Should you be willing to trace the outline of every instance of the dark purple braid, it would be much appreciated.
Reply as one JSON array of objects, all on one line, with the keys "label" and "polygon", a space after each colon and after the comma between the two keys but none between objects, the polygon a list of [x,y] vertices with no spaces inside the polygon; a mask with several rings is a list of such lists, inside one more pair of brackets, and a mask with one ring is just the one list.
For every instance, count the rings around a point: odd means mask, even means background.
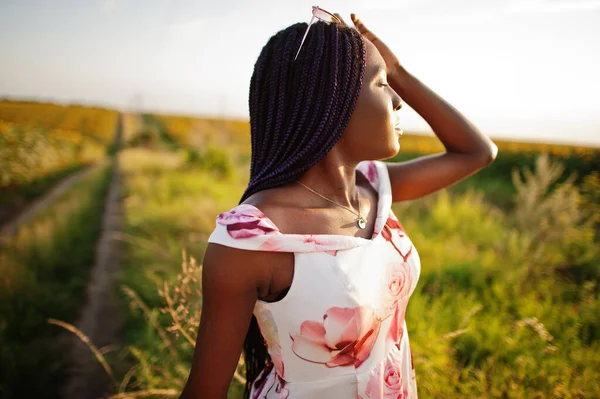
[{"label": "dark purple braid", "polygon": [[[299,178],[310,168],[324,158],[341,136],[349,121],[362,87],[367,55],[364,40],[361,34],[353,28],[316,21],[311,27],[297,59],[294,58],[307,27],[308,23],[298,23],[281,30],[271,37],[263,48],[255,64],[250,84],[249,105],[251,132],[251,148],[250,181],[239,202],[241,203],[256,192],[290,183]],[[247,381],[243,398],[248,398],[252,383],[271,360],[256,319],[253,315],[244,344],[244,352]]]}]

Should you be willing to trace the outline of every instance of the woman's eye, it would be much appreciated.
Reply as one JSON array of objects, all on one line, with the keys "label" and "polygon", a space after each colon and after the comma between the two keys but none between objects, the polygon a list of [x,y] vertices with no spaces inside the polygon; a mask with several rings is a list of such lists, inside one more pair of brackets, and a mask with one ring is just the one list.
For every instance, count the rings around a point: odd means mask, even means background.
[{"label": "woman's eye", "polygon": [[383,83],[382,83],[379,85],[385,86],[389,86],[389,84]]}]

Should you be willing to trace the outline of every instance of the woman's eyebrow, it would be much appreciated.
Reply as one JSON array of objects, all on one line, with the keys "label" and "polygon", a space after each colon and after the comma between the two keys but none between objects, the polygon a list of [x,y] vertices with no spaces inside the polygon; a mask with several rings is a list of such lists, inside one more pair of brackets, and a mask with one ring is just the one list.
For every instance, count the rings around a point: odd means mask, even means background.
[{"label": "woman's eyebrow", "polygon": [[372,76],[373,79],[376,78],[381,75],[382,72],[385,72],[387,75],[387,70],[386,66],[385,66],[380,65],[375,68],[373,73]]},{"label": "woman's eyebrow", "polygon": [[372,64],[367,70],[374,74],[378,73],[382,70],[386,70],[386,65],[381,63],[375,63],[377,64]]}]

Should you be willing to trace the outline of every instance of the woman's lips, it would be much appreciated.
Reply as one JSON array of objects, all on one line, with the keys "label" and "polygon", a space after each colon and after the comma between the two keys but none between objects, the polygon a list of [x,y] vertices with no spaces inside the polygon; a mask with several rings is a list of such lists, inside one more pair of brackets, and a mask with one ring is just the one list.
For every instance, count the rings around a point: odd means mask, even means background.
[{"label": "woman's lips", "polygon": [[397,116],[395,119],[395,123],[394,130],[399,134],[397,135],[401,135],[403,134],[403,130],[400,125],[400,120]]}]

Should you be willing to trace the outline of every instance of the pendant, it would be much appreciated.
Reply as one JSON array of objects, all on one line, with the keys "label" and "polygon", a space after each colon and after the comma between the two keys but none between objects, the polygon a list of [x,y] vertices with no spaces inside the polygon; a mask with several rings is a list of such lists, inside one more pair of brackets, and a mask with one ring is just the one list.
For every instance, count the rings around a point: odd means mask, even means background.
[{"label": "pendant", "polygon": [[357,226],[361,229],[365,229],[366,225],[366,223],[365,219],[361,216],[359,216],[357,220]]}]

